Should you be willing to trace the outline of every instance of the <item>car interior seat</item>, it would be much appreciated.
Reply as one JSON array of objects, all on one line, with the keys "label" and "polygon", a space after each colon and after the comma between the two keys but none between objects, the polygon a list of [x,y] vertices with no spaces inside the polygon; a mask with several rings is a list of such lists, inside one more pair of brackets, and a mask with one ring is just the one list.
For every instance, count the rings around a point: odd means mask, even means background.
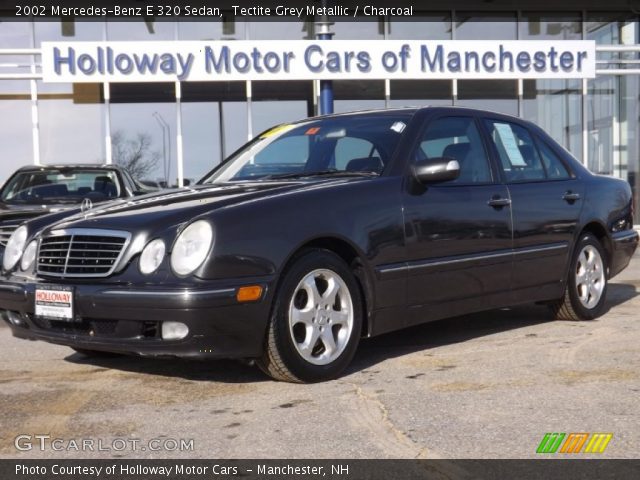
[{"label": "car interior seat", "polygon": [[349,161],[346,166],[346,171],[378,172],[379,173],[383,171],[384,165],[380,157],[374,156],[376,157],[368,157],[356,158]]},{"label": "car interior seat", "polygon": [[63,197],[68,195],[68,188],[66,184],[54,184],[50,183],[37,186],[33,189],[33,193],[39,197]]},{"label": "car interior seat", "polygon": [[109,198],[113,198],[117,196],[117,188],[113,181],[111,177],[107,176],[99,176],[95,178],[94,185],[94,192],[102,193]]}]

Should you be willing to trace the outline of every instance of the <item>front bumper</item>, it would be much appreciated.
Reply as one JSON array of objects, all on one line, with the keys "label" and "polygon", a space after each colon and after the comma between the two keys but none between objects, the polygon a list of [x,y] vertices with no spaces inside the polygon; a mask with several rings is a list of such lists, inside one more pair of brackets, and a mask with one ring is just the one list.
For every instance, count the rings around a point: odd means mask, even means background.
[{"label": "front bumper", "polygon": [[[32,340],[41,340],[74,348],[147,356],[159,356],[197,358],[254,358],[261,355],[269,314],[272,278],[261,278],[238,282],[213,283],[198,288],[179,286],[143,286],[135,287],[119,285],[68,283],[63,284],[74,288],[75,321],[65,321],[35,317],[35,288],[60,284],[52,283],[14,280],[0,283],[0,315],[9,324],[15,337]],[[190,332],[183,340],[163,340],[161,334],[163,321],[181,322],[188,326]],[[235,299],[238,288],[246,285],[259,285],[263,287],[262,299],[254,302],[240,303]]]}]

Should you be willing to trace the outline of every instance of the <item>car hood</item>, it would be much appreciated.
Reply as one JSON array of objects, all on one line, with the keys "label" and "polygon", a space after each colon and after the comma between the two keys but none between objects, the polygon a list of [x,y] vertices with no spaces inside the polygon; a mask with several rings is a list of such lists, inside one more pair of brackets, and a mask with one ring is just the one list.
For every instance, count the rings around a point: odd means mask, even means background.
[{"label": "car hood", "polygon": [[49,226],[49,230],[68,228],[95,228],[131,231],[156,230],[160,227],[171,228],[214,210],[284,194],[294,191],[316,188],[320,185],[328,185],[358,179],[315,179],[307,181],[266,181],[204,185],[164,191],[143,196],[134,199],[111,202],[94,208],[86,212],[75,214]]},{"label": "car hood", "polygon": [[48,214],[73,209],[78,207],[78,205],[74,204],[11,204],[0,202],[0,221],[16,219],[27,219]]}]

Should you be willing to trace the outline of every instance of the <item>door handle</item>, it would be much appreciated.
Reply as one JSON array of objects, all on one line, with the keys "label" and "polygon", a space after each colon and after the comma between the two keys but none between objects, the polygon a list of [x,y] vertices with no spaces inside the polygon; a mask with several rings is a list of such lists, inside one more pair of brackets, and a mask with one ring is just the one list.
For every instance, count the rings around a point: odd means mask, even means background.
[{"label": "door handle", "polygon": [[511,205],[511,200],[508,198],[493,198],[487,202],[488,205],[495,208],[500,208],[505,207]]},{"label": "door handle", "polygon": [[570,191],[565,192],[565,193],[562,198],[569,203],[574,202],[580,199],[580,194],[578,193],[574,193]]}]

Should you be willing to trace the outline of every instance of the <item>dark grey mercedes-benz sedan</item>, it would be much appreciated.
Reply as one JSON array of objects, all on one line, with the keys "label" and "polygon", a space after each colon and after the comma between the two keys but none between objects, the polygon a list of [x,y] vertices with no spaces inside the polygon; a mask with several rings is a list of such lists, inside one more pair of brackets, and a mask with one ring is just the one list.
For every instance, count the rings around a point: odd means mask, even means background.
[{"label": "dark grey mercedes-benz sedan", "polygon": [[111,202],[79,214],[64,213],[33,220],[16,229],[7,245],[0,286],[0,312],[16,336],[67,345],[88,355],[110,352],[157,356],[254,359],[265,372],[277,379],[298,382],[320,381],[338,376],[351,362],[360,338],[460,314],[530,302],[546,302],[559,319],[590,320],[604,313],[608,280],[627,266],[639,242],[633,227],[631,186],[621,180],[593,175],[537,126],[510,116],[471,109],[430,107],[345,114],[307,119],[268,130],[240,149],[193,187]]},{"label": "dark grey mercedes-benz sedan", "polygon": [[116,165],[78,164],[69,165],[30,165],[19,169],[0,187],[0,254],[12,233],[27,220],[54,212],[77,209],[83,203],[91,205],[119,198],[130,198],[137,194],[150,193],[153,189],[145,187],[131,177],[130,173],[125,169]]}]

